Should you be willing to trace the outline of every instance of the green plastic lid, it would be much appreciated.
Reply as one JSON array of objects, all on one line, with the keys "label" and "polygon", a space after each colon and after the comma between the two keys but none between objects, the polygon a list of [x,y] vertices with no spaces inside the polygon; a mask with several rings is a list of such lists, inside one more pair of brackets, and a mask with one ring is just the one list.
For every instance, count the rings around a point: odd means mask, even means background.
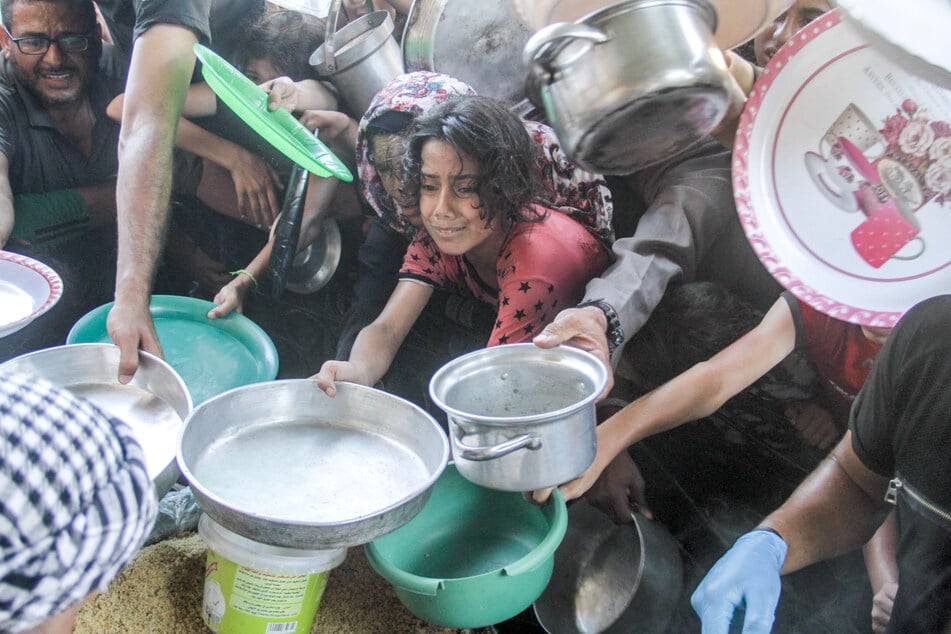
[{"label": "green plastic lid", "polygon": [[203,45],[195,43],[194,50],[202,65],[202,74],[206,82],[223,102],[243,121],[276,149],[299,166],[321,177],[334,176],[345,182],[351,182],[353,177],[347,166],[289,112],[282,107],[274,111],[267,110],[268,95],[227,61]]},{"label": "green plastic lid", "polygon": [[[154,295],[151,299],[150,308],[155,328],[167,362],[176,370],[186,384],[196,406],[208,399],[230,389],[252,383],[273,380],[278,373],[278,354],[273,342],[263,329],[246,316],[234,312],[223,318],[209,319],[206,313],[216,306],[211,302],[191,297],[167,295]],[[68,334],[66,343],[112,343],[106,327],[108,313],[114,303],[108,303],[92,310],[76,322]]]}]

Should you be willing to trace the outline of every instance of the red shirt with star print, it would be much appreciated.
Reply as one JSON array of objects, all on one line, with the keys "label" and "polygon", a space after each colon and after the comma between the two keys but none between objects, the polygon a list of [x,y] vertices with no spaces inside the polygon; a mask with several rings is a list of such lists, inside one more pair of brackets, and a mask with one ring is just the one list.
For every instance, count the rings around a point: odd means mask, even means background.
[{"label": "red shirt with star print", "polygon": [[[485,284],[465,257],[447,255],[441,252],[425,230],[421,228],[408,248],[399,278],[422,281],[437,288],[465,288],[478,299],[497,307],[499,312],[487,346],[529,341],[556,317],[558,311],[581,302],[587,282],[601,274],[611,262],[610,251],[582,225],[564,214],[549,209],[545,219],[532,223],[517,223],[509,233],[500,251],[496,266],[498,292]],[[536,206],[535,212],[543,213],[545,208]]]}]

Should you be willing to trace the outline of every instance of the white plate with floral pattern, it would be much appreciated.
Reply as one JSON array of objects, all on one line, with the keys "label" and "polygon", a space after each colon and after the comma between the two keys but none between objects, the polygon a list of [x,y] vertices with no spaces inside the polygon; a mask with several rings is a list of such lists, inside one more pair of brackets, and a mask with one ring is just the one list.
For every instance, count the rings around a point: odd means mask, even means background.
[{"label": "white plate with floral pattern", "polygon": [[789,41],[769,63],[750,95],[740,121],[733,154],[734,192],[742,226],[759,258],[778,281],[800,299],[831,316],[862,325],[891,327],[909,307],[931,296],[951,292],[951,251],[947,244],[951,226],[951,93],[903,69],[890,57],[869,45],[865,34],[835,11],[818,18]]},{"label": "white plate with floral pattern", "polygon": [[57,273],[43,263],[28,257],[7,251],[0,250],[0,338],[11,334],[21,329],[46,312],[61,298],[63,288],[61,279]]}]

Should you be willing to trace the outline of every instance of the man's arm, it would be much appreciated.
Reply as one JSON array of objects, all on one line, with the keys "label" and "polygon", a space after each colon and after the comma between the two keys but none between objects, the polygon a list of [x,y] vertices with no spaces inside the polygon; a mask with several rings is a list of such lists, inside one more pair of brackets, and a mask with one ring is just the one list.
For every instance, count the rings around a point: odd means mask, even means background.
[{"label": "man's arm", "polygon": [[775,529],[788,544],[788,553],[782,570],[784,574],[798,570],[806,566],[859,548],[869,540],[881,523],[888,507],[884,501],[888,478],[876,474],[862,463],[852,446],[852,432],[848,431],[834,450],[779,509],[765,519],[761,525]]},{"label": "man's arm", "polygon": [[14,223],[14,206],[12,189],[9,179],[9,164],[6,156],[0,153],[0,248],[4,247],[9,239],[13,229]]},{"label": "man's arm", "polygon": [[704,632],[727,632],[736,609],[745,604],[744,633],[750,634],[770,632],[781,587],[778,576],[858,548],[868,540],[881,522],[886,505],[884,499],[888,479],[871,471],[859,458],[852,445],[852,432],[848,431],[833,451],[796,490],[780,508],[766,518],[758,529],[744,535],[711,569],[691,597],[692,605],[702,619]]},{"label": "man's arm", "polygon": [[[668,285],[673,280],[690,281],[695,278],[699,264],[710,251],[713,244],[736,215],[732,192],[729,152],[714,140],[707,140],[701,147],[687,155],[641,171],[629,177],[649,206],[638,222],[634,236],[618,239],[613,246],[615,261],[604,274],[590,282],[586,289],[585,300],[602,299],[616,311],[625,342],[629,340],[644,324],[661,300]],[[543,331],[548,337],[535,341],[546,348],[564,342],[607,356],[604,328],[608,323],[592,308],[584,308],[584,314],[575,309],[566,309]],[[615,215],[634,212],[615,204]]]},{"label": "man's arm", "polygon": [[119,381],[128,384],[138,365],[138,348],[161,356],[162,352],[152,321],[149,306],[152,280],[164,240],[172,178],[172,150],[175,133],[195,61],[192,47],[198,41],[195,32],[180,26],[157,24],[141,35],[135,42],[131,60],[119,142],[119,168],[117,181],[118,243],[116,302],[108,317],[108,332],[121,351]]}]

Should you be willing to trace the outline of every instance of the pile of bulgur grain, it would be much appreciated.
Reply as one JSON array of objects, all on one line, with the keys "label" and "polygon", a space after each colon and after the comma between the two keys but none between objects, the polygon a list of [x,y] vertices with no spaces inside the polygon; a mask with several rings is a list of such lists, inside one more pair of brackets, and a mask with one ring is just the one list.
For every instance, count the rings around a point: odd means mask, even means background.
[{"label": "pile of bulgur grain", "polygon": [[[144,548],[112,584],[108,592],[91,600],[80,610],[74,634],[208,634],[200,615],[202,597],[206,546],[196,533],[185,537],[172,539]],[[311,634],[416,634],[445,633],[453,631],[427,624],[412,615],[399,602],[391,586],[371,569],[365,558],[362,547],[350,549],[344,562],[331,573]]]}]

